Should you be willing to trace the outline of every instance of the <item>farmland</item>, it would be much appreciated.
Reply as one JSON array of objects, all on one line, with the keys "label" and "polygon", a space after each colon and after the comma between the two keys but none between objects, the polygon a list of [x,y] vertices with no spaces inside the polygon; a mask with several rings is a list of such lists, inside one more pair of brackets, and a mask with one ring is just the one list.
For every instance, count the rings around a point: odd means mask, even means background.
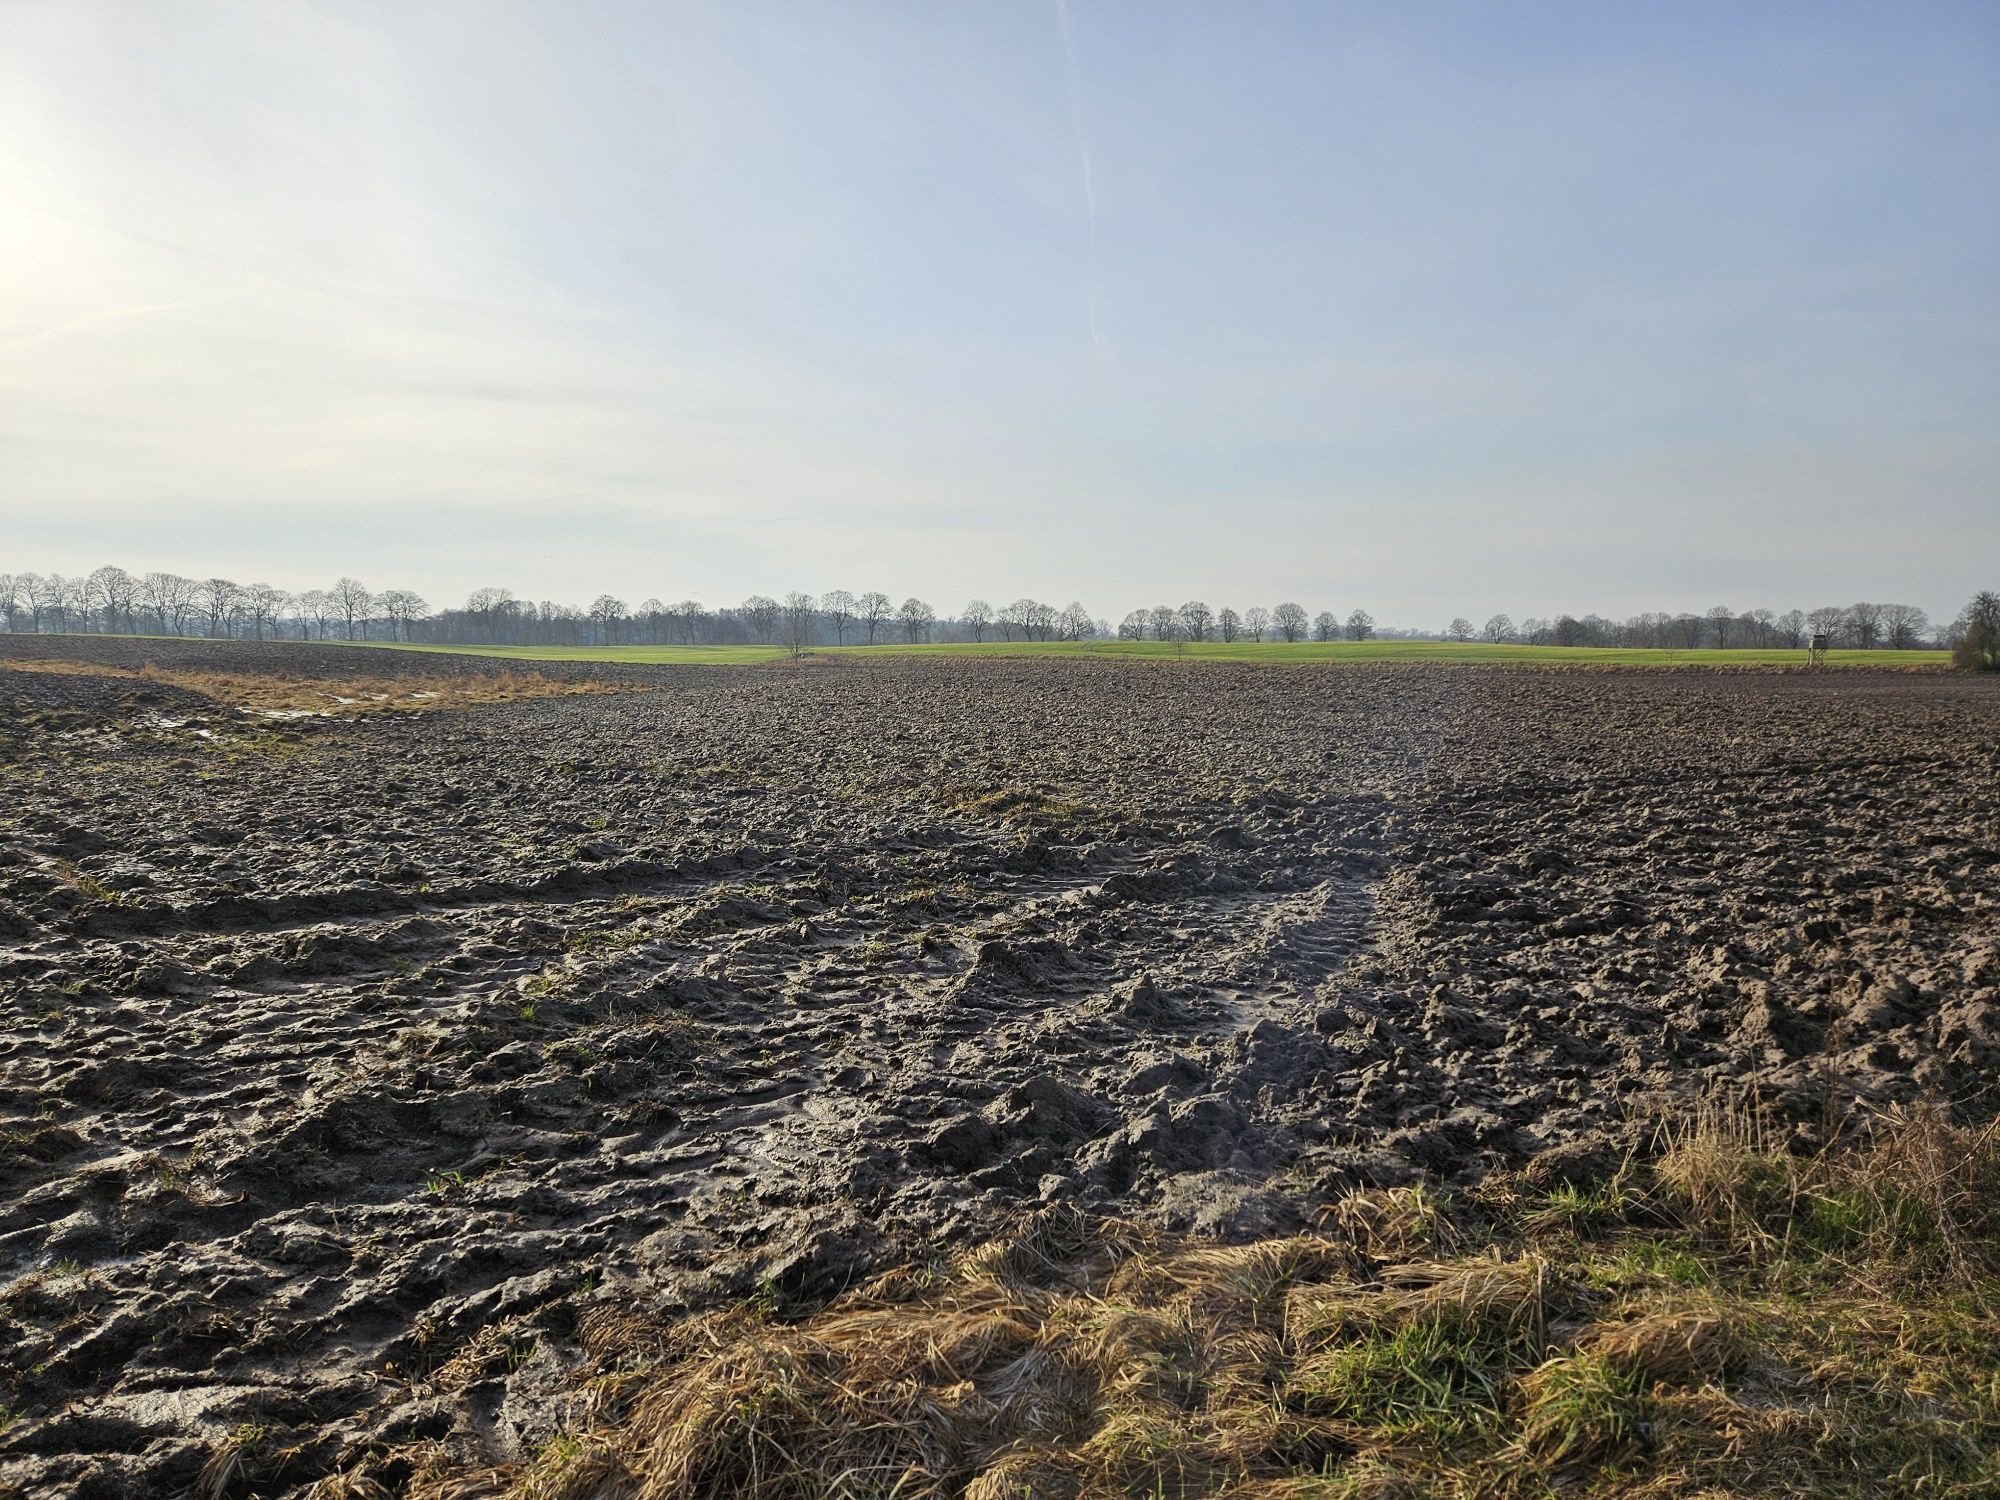
[{"label": "farmland", "polygon": [[1757,1472],[1764,1492],[1857,1474],[1855,1493],[1972,1493],[1993,1477],[1991,1131],[2000,1047],[2000,681],[1926,672],[1540,671],[1448,660],[1268,671],[1221,659],[1132,665],[1038,653],[825,654],[798,669],[29,636],[0,656],[0,1133],[0,1493],[571,1494],[648,1479],[658,1494],[826,1493],[855,1466],[884,1465],[905,1493],[1371,1493],[1421,1484],[1478,1493],[1549,1464],[1576,1493],[1683,1493]]}]

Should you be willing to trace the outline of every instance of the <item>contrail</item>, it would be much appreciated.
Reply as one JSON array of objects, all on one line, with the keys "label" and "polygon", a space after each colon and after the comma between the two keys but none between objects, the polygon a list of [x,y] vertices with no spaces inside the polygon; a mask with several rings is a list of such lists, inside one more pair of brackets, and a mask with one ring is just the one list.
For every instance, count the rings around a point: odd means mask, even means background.
[{"label": "contrail", "polygon": [[1068,11],[1067,0],[1054,0],[1063,47],[1073,135],[1081,167],[1089,236],[1089,259],[1087,279],[1087,315],[1093,351],[1101,363],[1105,350],[1098,323],[1097,252],[1097,215],[1091,158],[1082,123],[1078,81]]}]

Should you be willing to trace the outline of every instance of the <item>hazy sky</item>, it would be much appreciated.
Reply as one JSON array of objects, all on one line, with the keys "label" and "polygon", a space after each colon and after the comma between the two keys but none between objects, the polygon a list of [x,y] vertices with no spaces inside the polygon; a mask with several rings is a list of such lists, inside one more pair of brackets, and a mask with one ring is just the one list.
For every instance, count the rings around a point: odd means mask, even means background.
[{"label": "hazy sky", "polygon": [[1077,599],[1112,619],[1138,603],[1299,601],[1434,628],[1452,615],[1906,600],[1948,616],[1976,586],[2000,586],[2000,5],[1978,3],[1624,4],[894,3],[580,3],[420,0],[0,0],[0,569],[168,568],[304,588],[345,572],[447,603],[488,582],[565,601],[879,588],[955,611],[966,597]]}]

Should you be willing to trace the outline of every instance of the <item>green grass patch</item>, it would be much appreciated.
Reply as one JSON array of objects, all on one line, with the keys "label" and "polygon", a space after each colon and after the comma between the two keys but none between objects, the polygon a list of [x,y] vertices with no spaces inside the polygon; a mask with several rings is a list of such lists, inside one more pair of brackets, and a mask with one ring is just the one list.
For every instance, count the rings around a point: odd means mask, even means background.
[{"label": "green grass patch", "polygon": [[[1420,641],[1373,640],[1361,642],[1207,642],[1186,644],[1122,641],[906,644],[812,648],[813,657],[835,659],[897,656],[1090,658],[1114,661],[1195,661],[1282,664],[1412,664],[1429,662],[1558,666],[1681,667],[1804,667],[1804,650],[1752,649],[1744,650],[1568,647]],[[780,660],[792,654],[780,646],[432,646],[396,643],[332,641],[318,644],[384,650],[414,650],[509,659],[644,664],[752,665]],[[1941,651],[1837,650],[1827,653],[1829,666],[1945,670],[1951,667],[1949,654]]]},{"label": "green grass patch", "polygon": [[1499,1416],[1500,1383],[1506,1375],[1505,1350],[1488,1350],[1473,1329],[1456,1319],[1432,1316],[1412,1324],[1339,1342],[1302,1368],[1290,1383],[1291,1400],[1306,1414],[1350,1419],[1380,1430],[1385,1437],[1418,1436],[1444,1442]]}]

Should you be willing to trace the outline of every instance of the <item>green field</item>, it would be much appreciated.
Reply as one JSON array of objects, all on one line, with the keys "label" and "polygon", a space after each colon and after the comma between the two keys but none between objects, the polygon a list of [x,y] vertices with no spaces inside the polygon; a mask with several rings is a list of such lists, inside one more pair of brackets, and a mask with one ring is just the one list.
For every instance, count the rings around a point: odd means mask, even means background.
[{"label": "green field", "polygon": [[[1803,650],[1595,648],[1392,640],[1319,643],[1252,642],[1187,644],[1103,640],[1084,642],[1003,642],[910,645],[906,643],[811,648],[814,657],[927,656],[1050,656],[1131,660],[1176,660],[1286,664],[1334,663],[1389,664],[1425,662],[1653,667],[1803,667]],[[436,645],[331,639],[313,644],[382,651],[417,651],[531,661],[571,661],[644,664],[754,665],[786,658],[790,651],[778,645],[589,646]],[[1831,650],[1827,661],[1832,667],[1942,670],[1951,668],[1951,656],[1942,650]],[[68,635],[53,633],[23,639],[94,641],[113,639],[194,641],[202,637]],[[4,659],[6,635],[0,635],[0,659]]]},{"label": "green field", "polygon": [[[1566,647],[1416,641],[1205,643],[1182,646],[1159,642],[1098,641],[919,645],[900,644],[813,648],[816,657],[889,655],[1094,657],[1118,660],[1189,660],[1273,663],[1396,663],[1435,662],[1666,667],[1703,666],[1803,666],[1806,653],[1792,650],[1682,650]],[[790,653],[776,646],[434,646],[354,642],[374,649],[424,650],[525,660],[558,660],[661,664],[751,664],[780,659]],[[1947,669],[1950,655],[1941,651],[1837,650],[1827,654],[1830,666]]]}]

